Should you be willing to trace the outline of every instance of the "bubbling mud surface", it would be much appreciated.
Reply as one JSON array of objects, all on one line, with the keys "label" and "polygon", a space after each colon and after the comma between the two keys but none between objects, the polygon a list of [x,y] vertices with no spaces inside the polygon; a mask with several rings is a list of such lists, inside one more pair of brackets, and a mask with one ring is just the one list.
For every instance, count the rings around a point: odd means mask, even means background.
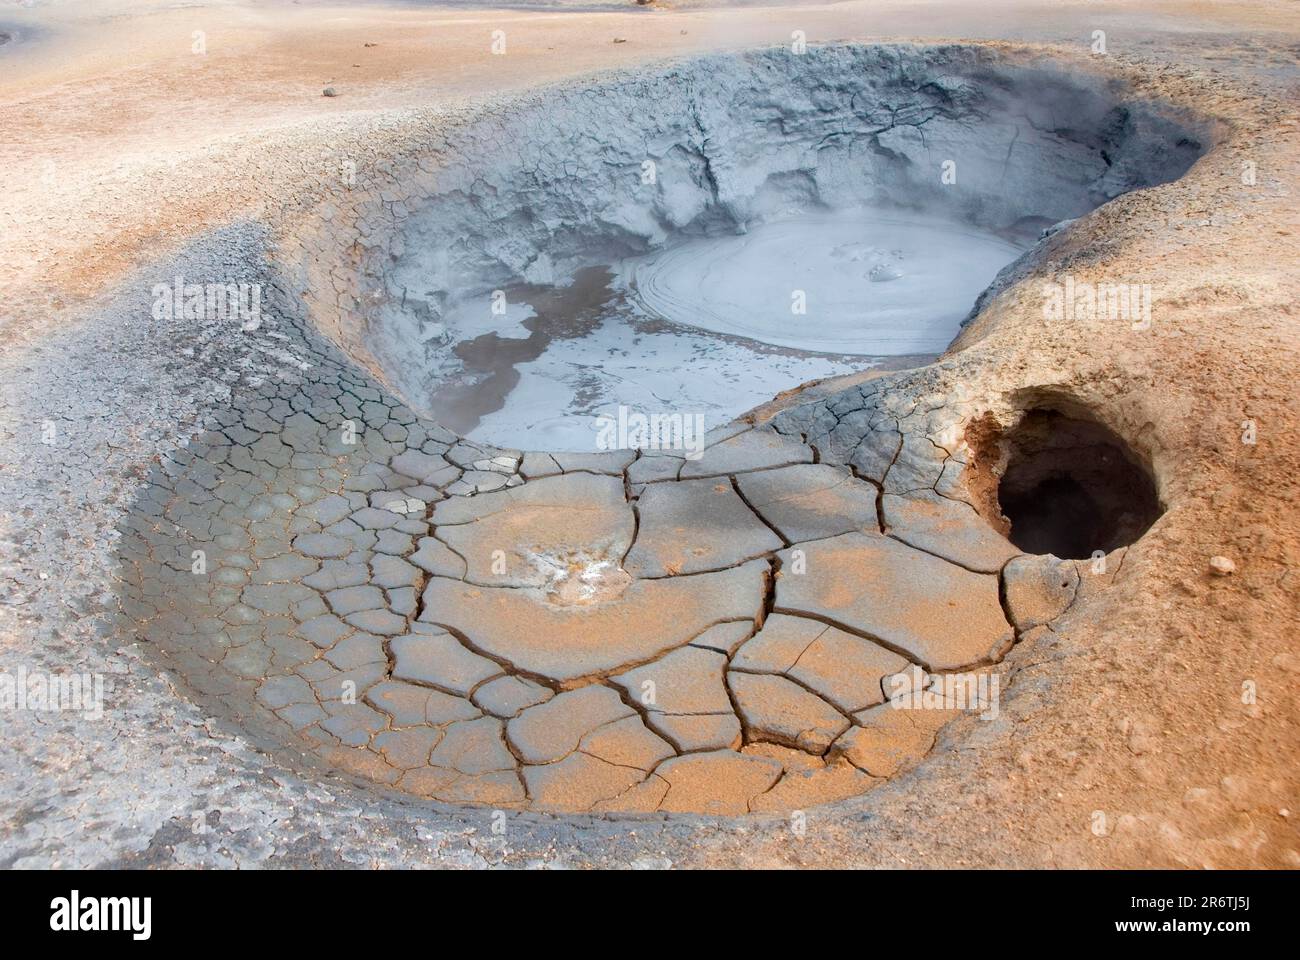
[{"label": "bubbling mud surface", "polygon": [[981,291],[1024,248],[999,236],[938,218],[876,210],[802,216],[759,224],[746,232],[688,240],[650,254],[580,271],[568,285],[515,285],[505,290],[495,311],[490,300],[475,298],[447,312],[444,319],[453,359],[430,396],[429,407],[440,422],[474,440],[499,446],[582,452],[595,451],[601,417],[617,419],[619,408],[643,410],[672,406],[701,415],[707,427],[720,426],[778,393],[809,381],[872,368],[888,357],[931,358],[946,348]]},{"label": "bubbling mud surface", "polygon": [[764,224],[740,236],[701,238],[627,263],[627,281],[638,303],[653,315],[716,332],[737,335],[793,349],[877,356],[942,352],[955,335],[978,295],[1023,249],[992,234],[932,217],[904,216],[875,210],[849,213],[807,216]]}]

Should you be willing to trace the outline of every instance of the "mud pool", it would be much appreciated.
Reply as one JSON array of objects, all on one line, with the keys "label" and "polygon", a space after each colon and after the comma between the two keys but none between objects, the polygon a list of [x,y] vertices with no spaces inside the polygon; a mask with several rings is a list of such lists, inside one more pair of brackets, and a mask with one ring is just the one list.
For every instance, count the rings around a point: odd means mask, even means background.
[{"label": "mud pool", "polygon": [[800,216],[763,223],[745,232],[691,240],[605,268],[588,268],[564,286],[518,285],[456,306],[444,318],[450,354],[428,404],[438,421],[474,440],[509,448],[583,452],[595,450],[598,417],[615,417],[620,406],[643,412],[673,410],[702,415],[707,427],[720,426],[778,393],[809,381],[875,367],[886,358],[910,357],[919,363],[943,351],[982,290],[1025,246],[965,225],[887,210]]}]

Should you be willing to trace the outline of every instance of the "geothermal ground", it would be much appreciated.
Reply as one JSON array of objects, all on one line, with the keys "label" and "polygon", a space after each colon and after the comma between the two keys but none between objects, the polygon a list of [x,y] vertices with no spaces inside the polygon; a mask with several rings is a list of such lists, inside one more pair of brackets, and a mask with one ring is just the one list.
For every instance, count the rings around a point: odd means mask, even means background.
[{"label": "geothermal ground", "polygon": [[1297,18],[1290,3],[854,2],[763,7],[525,4],[506,11],[460,5],[233,3],[179,8],[127,0],[100,6],[24,3],[0,13],[7,170],[0,326],[0,864],[7,866],[1298,866],[1296,500]]}]

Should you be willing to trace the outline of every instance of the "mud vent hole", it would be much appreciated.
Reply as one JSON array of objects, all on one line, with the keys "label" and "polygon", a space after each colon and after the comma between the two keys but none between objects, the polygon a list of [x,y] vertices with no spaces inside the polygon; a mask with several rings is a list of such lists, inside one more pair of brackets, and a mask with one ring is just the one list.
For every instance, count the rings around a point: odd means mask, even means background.
[{"label": "mud vent hole", "polygon": [[1141,537],[1162,512],[1152,477],[1117,435],[1099,423],[1069,417],[1054,411],[1032,410],[1008,437],[1008,462],[998,488],[1000,508],[1010,525],[1009,539],[1019,548],[1033,554],[1053,554],[1061,558],[1080,559],[1131,544]]}]

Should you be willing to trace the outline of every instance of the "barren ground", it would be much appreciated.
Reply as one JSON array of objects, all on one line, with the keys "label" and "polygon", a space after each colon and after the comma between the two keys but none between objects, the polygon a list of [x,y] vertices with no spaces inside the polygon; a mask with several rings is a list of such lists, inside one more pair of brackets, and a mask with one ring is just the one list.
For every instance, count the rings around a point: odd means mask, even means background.
[{"label": "barren ground", "polygon": [[[777,7],[670,5],[627,11],[328,6],[276,2],[182,7],[121,1],[85,14],[76,3],[4,7],[0,29],[17,38],[0,47],[0,158],[10,173],[0,238],[0,390],[0,657],[5,669],[92,669],[115,675],[105,719],[0,716],[0,863],[7,865],[478,865],[1300,867],[1295,744],[1300,740],[1296,403],[1298,255],[1296,68],[1300,20],[1288,2],[969,3],[917,1]],[[995,299],[959,340],[942,388],[971,395],[1063,390],[1107,410],[1111,425],[1148,452],[1167,512],[1125,558],[1109,587],[1049,640],[1018,645],[1004,660],[1011,679],[998,723],[961,718],[945,730],[927,761],[867,794],[810,811],[807,835],[796,838],[782,818],[519,816],[503,838],[490,832],[490,812],[378,795],[343,779],[303,777],[197,708],[106,615],[115,604],[113,532],[147,471],[199,421],[214,387],[179,360],[144,356],[142,335],[102,311],[110,296],[141,265],[189,253],[210,232],[271,217],[337,143],[401,135],[405,110],[435,103],[451,118],[471,116],[481,98],[672,56],[786,42],[796,28],[816,40],[978,40],[1086,59],[1092,30],[1106,30],[1109,53],[1097,68],[1124,72],[1146,96],[1189,105],[1213,120],[1212,148],[1180,182],[1123,196],[1092,214],[1056,255],[1081,276],[1125,276],[1158,288],[1159,319],[1142,335],[1082,324],[1045,327],[1032,290]],[[67,446],[41,444],[43,420],[58,422]],[[1236,562],[1233,576],[1213,577],[1207,563],[1218,554]],[[507,30],[509,55],[489,56],[491,30]],[[1255,421],[1257,443],[1240,442],[1244,420]],[[206,54],[192,54],[193,30],[203,30]]]}]

